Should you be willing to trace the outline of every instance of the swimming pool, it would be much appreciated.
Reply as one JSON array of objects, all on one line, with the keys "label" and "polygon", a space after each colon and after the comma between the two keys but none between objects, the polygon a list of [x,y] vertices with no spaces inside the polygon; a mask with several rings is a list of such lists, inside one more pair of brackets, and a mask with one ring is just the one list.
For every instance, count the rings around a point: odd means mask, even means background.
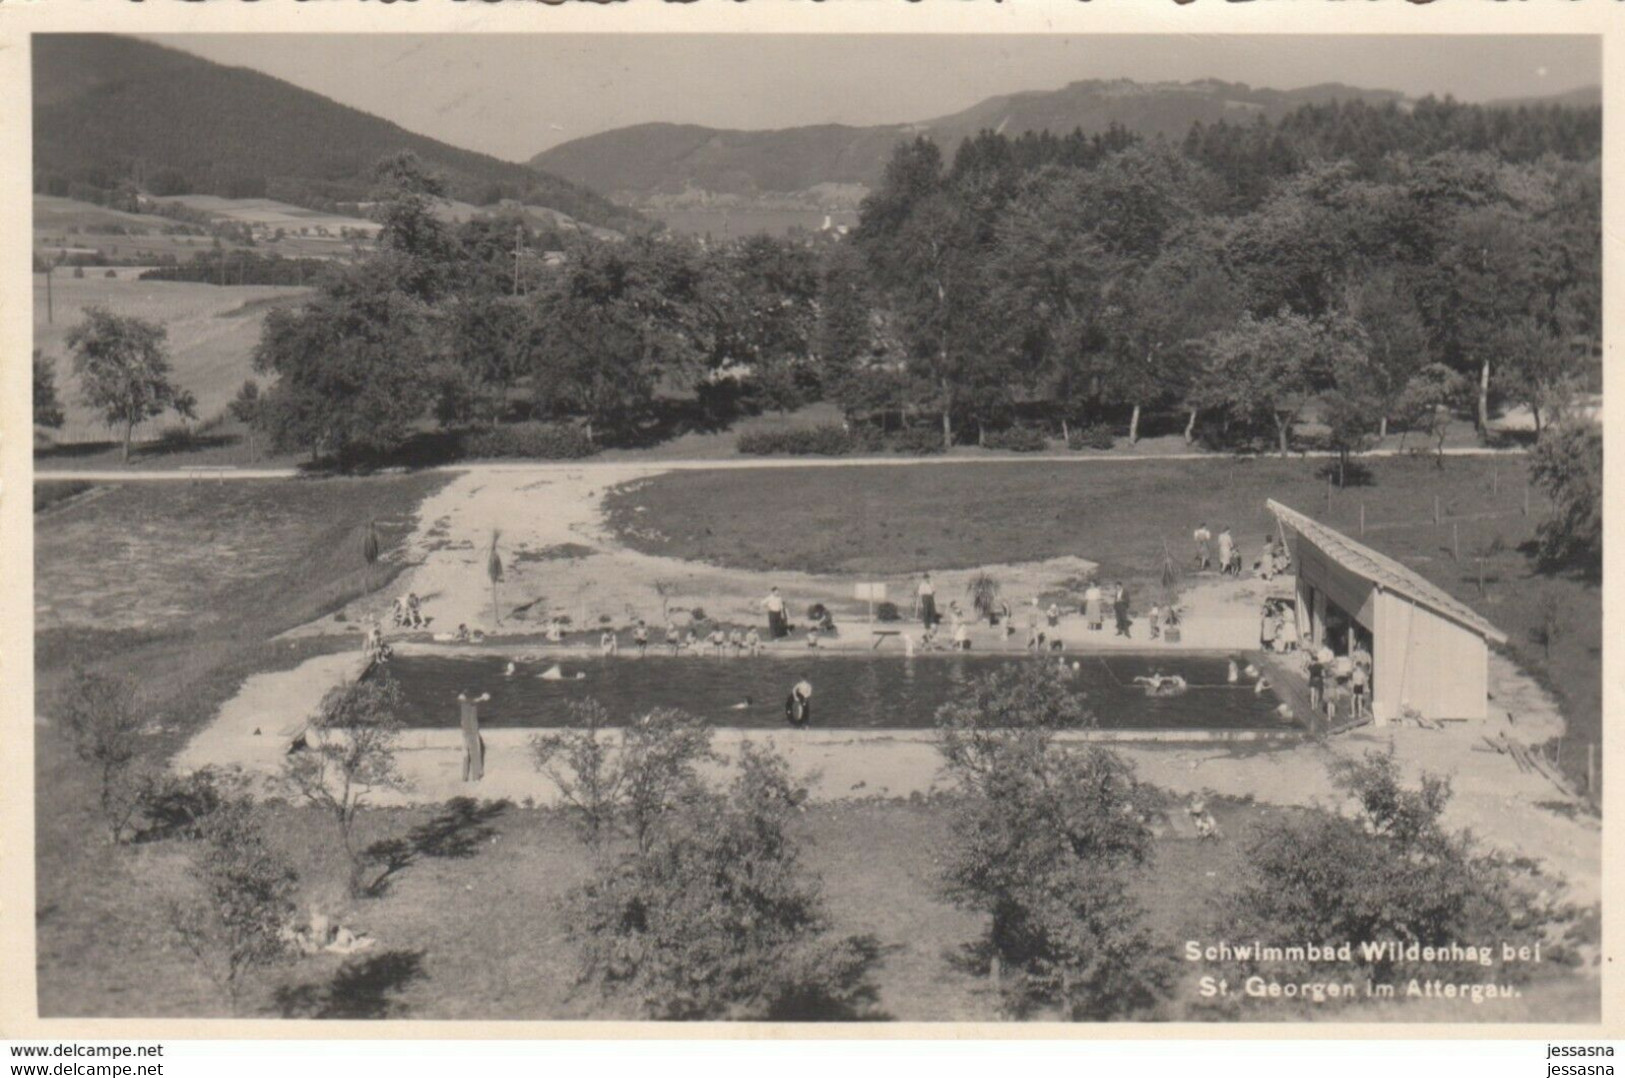
[{"label": "swimming pool", "polygon": [[[1000,665],[1033,660],[1017,655],[933,654],[909,658],[829,653],[794,657],[545,657],[533,662],[519,661],[512,676],[504,675],[510,657],[399,655],[388,664],[408,700],[407,727],[444,728],[458,724],[457,693],[491,693],[480,711],[482,727],[541,728],[568,726],[570,702],[593,698],[605,707],[615,724],[624,725],[656,707],[679,708],[721,727],[768,729],[784,727],[783,703],[790,686],[804,675],[814,686],[813,726],[836,729],[919,729],[932,727],[937,709],[963,682]],[[1275,713],[1279,700],[1270,690],[1258,695],[1249,683],[1228,684],[1225,656],[1117,653],[1067,656],[1079,665],[1074,677],[1104,730],[1293,730],[1297,725]],[[1149,697],[1131,679],[1154,671],[1185,676],[1191,689],[1179,696]],[[558,662],[566,680],[544,680],[537,676]]]}]

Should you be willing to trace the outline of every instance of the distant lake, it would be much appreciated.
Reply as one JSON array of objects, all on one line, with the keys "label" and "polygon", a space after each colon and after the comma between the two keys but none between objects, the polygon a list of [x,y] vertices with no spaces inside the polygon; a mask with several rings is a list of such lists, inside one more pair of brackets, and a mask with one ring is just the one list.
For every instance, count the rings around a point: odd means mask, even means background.
[{"label": "distant lake", "polygon": [[781,236],[795,226],[814,232],[822,227],[825,217],[829,216],[835,225],[856,226],[858,219],[857,211],[835,211],[784,209],[685,209],[651,210],[645,209],[645,213],[666,223],[674,232],[703,236],[709,234],[713,239],[735,238],[762,233]]}]

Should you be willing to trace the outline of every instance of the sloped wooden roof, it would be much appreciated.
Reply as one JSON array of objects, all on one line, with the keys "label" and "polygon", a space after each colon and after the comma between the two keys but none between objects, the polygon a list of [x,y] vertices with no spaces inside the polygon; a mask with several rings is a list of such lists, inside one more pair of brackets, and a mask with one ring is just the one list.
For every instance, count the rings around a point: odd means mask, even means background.
[{"label": "sloped wooden roof", "polygon": [[1404,565],[1311,518],[1273,500],[1267,500],[1267,507],[1284,526],[1291,528],[1313,544],[1339,565],[1382,588],[1392,591],[1499,644],[1507,644],[1507,636],[1469,607]]}]

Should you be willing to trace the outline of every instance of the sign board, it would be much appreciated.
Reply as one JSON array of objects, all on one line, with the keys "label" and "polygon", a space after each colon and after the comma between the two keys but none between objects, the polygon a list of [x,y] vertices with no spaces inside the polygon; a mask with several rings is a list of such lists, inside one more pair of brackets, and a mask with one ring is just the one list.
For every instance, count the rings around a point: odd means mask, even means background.
[{"label": "sign board", "polygon": [[885,583],[855,583],[854,588],[854,598],[860,601],[877,602],[884,601],[887,596],[887,587]]}]

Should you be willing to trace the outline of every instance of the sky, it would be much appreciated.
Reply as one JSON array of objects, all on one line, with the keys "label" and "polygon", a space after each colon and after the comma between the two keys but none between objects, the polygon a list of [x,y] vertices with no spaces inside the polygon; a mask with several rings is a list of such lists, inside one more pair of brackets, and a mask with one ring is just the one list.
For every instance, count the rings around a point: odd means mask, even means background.
[{"label": "sky", "polygon": [[146,37],[215,61],[259,70],[448,143],[519,161],[561,142],[630,124],[663,121],[742,129],[769,129],[824,123],[860,125],[921,121],[957,112],[995,94],[1055,89],[1081,79],[1128,78],[1143,82],[1213,78],[1282,90],[1329,82],[1471,101],[1553,94],[1602,81],[1598,39],[1574,36],[1446,36],[1118,35],[1112,36],[912,35],[210,35],[150,35]]}]

